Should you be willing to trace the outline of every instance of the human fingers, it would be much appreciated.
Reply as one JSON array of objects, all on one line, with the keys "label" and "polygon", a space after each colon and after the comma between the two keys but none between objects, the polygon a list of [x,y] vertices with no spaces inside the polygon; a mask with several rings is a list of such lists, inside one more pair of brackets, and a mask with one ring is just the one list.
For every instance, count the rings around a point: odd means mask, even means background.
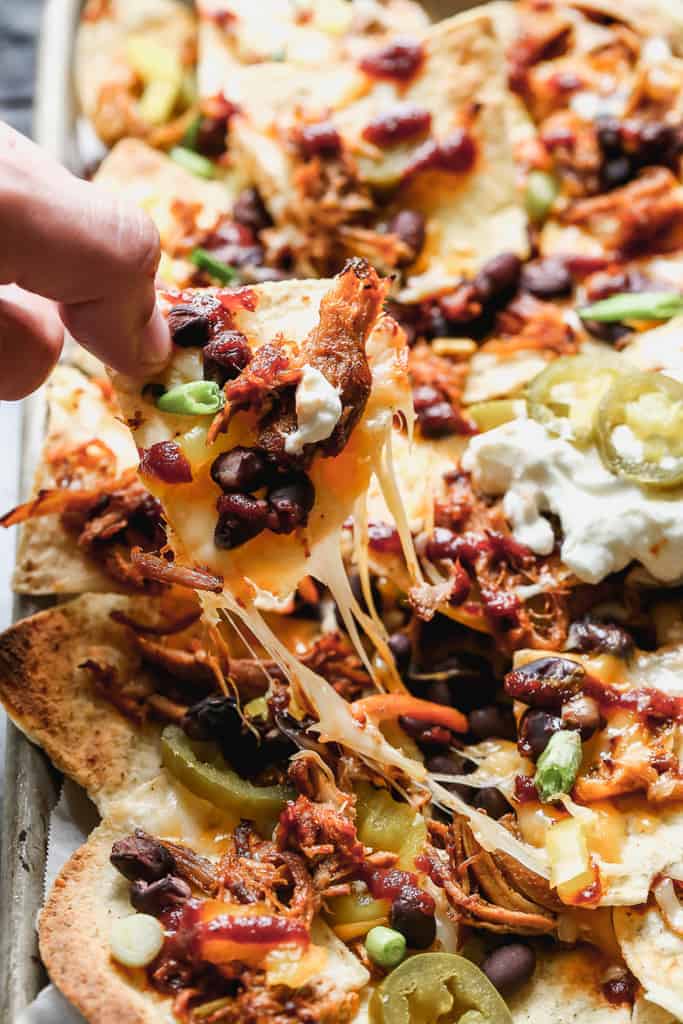
[{"label": "human fingers", "polygon": [[106,362],[125,374],[146,375],[162,367],[170,353],[170,339],[165,325],[155,310],[154,278],[160,255],[158,234],[151,220],[139,208],[69,174],[37,147],[5,125],[0,125],[0,222],[4,241],[0,257],[0,283],[16,282],[28,291],[59,301],[63,319],[78,341]]},{"label": "human fingers", "polygon": [[26,292],[14,285],[0,286],[0,400],[14,400],[22,398],[34,391],[45,379],[59,358],[64,338],[64,328],[54,304],[48,300]]}]

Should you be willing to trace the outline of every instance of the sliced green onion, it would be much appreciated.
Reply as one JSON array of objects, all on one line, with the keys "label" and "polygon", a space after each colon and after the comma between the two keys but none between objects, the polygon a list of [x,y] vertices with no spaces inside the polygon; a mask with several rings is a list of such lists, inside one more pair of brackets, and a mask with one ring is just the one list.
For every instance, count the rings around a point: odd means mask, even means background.
[{"label": "sliced green onion", "polygon": [[528,175],[525,193],[525,206],[530,219],[536,223],[545,220],[559,192],[559,186],[557,181],[551,174],[538,170],[534,170]]},{"label": "sliced green onion", "polygon": [[235,282],[238,277],[236,270],[229,265],[215,258],[206,250],[200,247],[193,250],[190,256],[190,261],[198,268],[205,271],[218,280],[223,284],[227,285]]},{"label": "sliced green onion", "polygon": [[376,926],[367,933],[365,944],[368,955],[372,961],[382,968],[391,969],[399,964],[405,957],[407,946],[406,939],[399,931],[383,926]]},{"label": "sliced green onion", "polygon": [[212,415],[219,411],[224,405],[224,396],[218,385],[213,381],[198,380],[175,386],[167,391],[157,399],[157,407],[162,411],[182,415]]},{"label": "sliced green onion", "polygon": [[170,150],[169,155],[175,162],[194,175],[200,177],[207,179],[211,179],[215,177],[215,166],[209,159],[183,146],[176,146]]},{"label": "sliced green onion", "polygon": [[620,293],[578,310],[580,318],[604,322],[618,322],[626,320],[666,320],[683,313],[683,296],[675,292],[643,292],[639,293]]},{"label": "sliced green onion", "polygon": [[201,114],[198,114],[190,123],[187,128],[181,142],[181,149],[195,151],[197,145],[202,119]]},{"label": "sliced green onion", "polygon": [[164,943],[164,930],[159,921],[151,915],[143,914],[133,914],[113,922],[110,935],[110,951],[113,959],[127,967],[136,968],[145,967],[157,957]]},{"label": "sliced green onion", "polygon": [[553,734],[548,744],[538,760],[534,781],[542,802],[549,802],[570,791],[576,778],[582,760],[582,747],[580,734],[576,731],[562,730]]}]

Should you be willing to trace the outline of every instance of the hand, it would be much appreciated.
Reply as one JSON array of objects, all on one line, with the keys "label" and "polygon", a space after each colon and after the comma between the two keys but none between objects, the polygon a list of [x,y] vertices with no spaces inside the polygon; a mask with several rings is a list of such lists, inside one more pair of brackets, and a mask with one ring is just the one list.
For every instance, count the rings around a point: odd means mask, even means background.
[{"label": "hand", "polygon": [[0,399],[19,399],[43,383],[61,353],[65,326],[82,346],[124,374],[148,376],[161,369],[171,353],[168,329],[156,306],[154,279],[160,256],[159,238],[153,223],[140,209],[74,177],[24,137],[0,122]]}]

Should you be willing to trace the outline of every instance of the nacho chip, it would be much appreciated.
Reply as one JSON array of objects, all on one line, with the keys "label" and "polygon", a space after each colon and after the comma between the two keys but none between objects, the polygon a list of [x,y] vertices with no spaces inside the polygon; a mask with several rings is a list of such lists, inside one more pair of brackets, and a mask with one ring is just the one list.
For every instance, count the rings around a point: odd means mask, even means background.
[{"label": "nacho chip", "polygon": [[176,135],[181,138],[185,127],[182,113],[188,104],[183,95],[184,85],[193,65],[196,47],[196,29],[194,17],[188,5],[177,0],[111,0],[107,3],[91,0],[84,8],[77,36],[75,58],[75,76],[78,95],[82,110],[92,123],[99,137],[109,146],[126,135],[138,137],[153,137],[155,129],[177,116],[180,122]]},{"label": "nacho chip", "polygon": [[[234,119],[230,137],[235,154],[257,184],[276,222],[278,236],[294,246],[304,271],[328,270],[348,252],[364,253],[382,268],[409,263],[402,298],[411,303],[450,290],[463,274],[474,272],[486,259],[503,251],[527,252],[526,222],[516,190],[512,154],[506,131],[510,106],[504,80],[502,50],[490,17],[477,11],[442,22],[414,43],[418,66],[408,82],[377,79],[347,66],[317,73],[274,65],[247,68],[224,82],[224,93],[239,106],[242,114]],[[417,108],[430,127],[408,140],[380,144],[368,142],[367,131],[379,116],[408,108]],[[427,240],[419,258],[406,254],[381,224],[397,210],[417,210],[427,221]],[[300,155],[300,134],[321,121],[338,133],[339,152],[327,162],[323,151]],[[455,145],[456,135],[463,153],[450,172],[419,163],[433,140]],[[371,189],[389,194],[402,184],[394,205],[376,204]]]},{"label": "nacho chip", "polygon": [[[150,613],[150,599],[89,594],[19,622],[0,636],[0,699],[11,718],[31,741],[40,745],[58,768],[83,786],[101,811],[133,786],[156,776],[160,768],[159,730],[144,721],[122,715],[110,698],[129,689],[138,694],[154,691],[153,680],[132,645],[126,628],[112,619],[111,612],[122,612],[145,621]],[[95,675],[87,663],[97,665],[100,671]],[[103,687],[99,692],[94,682],[99,678]]]}]

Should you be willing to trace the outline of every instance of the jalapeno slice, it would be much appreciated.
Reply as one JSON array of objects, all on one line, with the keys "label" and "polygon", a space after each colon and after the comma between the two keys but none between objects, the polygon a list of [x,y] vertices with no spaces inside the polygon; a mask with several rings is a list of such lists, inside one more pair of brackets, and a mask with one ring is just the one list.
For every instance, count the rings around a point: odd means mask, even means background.
[{"label": "jalapeno slice", "polygon": [[480,432],[484,432],[502,425],[517,418],[525,418],[527,414],[527,407],[524,399],[496,399],[473,404],[467,408],[467,414],[474,422]]},{"label": "jalapeno slice", "polygon": [[206,744],[201,744],[201,752],[212,760],[204,760],[197,754],[193,745],[179,726],[168,725],[164,730],[161,739],[162,760],[165,768],[192,793],[219,808],[242,818],[253,820],[264,833],[269,832],[288,799],[294,799],[294,791],[281,785],[258,786],[242,778],[227,765],[220,756]]},{"label": "jalapeno slice", "polygon": [[621,367],[617,357],[603,356],[596,358],[585,355],[559,357],[529,383],[527,390],[527,401],[529,416],[547,427],[550,432],[581,445],[586,445],[593,439],[595,414],[602,397],[620,373]]},{"label": "jalapeno slice", "polygon": [[607,468],[616,474],[642,485],[669,489],[683,483],[683,384],[658,372],[632,372],[616,380],[603,397],[597,413],[597,440],[600,454]]},{"label": "jalapeno slice", "polygon": [[453,954],[439,953],[426,953],[411,957],[388,975],[373,995],[371,1007],[374,1024],[512,1024],[511,1014],[501,996],[479,968],[464,958]]}]

